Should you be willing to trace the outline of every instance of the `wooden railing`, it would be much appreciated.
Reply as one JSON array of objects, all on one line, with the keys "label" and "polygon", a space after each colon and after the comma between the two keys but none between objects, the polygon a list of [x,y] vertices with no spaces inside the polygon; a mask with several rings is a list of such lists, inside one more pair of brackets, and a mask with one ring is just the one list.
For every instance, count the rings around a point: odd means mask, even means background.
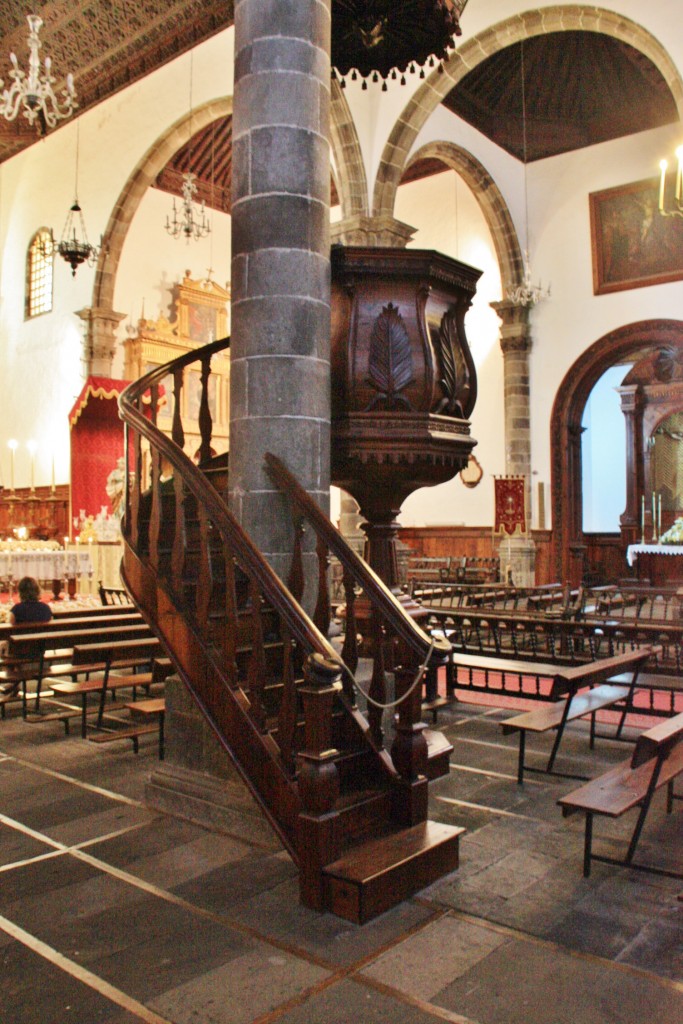
[{"label": "wooden railing", "polygon": [[[318,598],[313,618],[323,632],[327,632],[330,620],[329,591],[327,578],[330,555],[335,556],[342,565],[345,626],[342,654],[345,664],[355,672],[359,659],[359,626],[356,609],[363,604],[363,618],[368,634],[364,640],[374,656],[367,711],[373,742],[380,747],[383,742],[383,705],[387,705],[387,670],[393,671],[395,683],[394,701],[401,700],[397,708],[396,731],[391,751],[393,761],[406,780],[413,781],[426,770],[426,751],[420,729],[422,686],[411,687],[422,663],[432,670],[449,659],[450,643],[442,638],[431,638],[405,610],[397,598],[363,559],[354,552],[315,502],[278,458],[268,452],[264,458],[269,474],[291,503],[295,542],[289,586],[292,593],[300,599],[303,592],[302,566],[304,523],[315,533],[318,570]],[[355,706],[356,697],[349,678],[343,680],[349,702]]]},{"label": "wooden railing", "polygon": [[[408,679],[429,656],[445,661],[451,646],[443,641],[432,643],[363,561],[356,558],[339,535],[282,466],[269,457],[268,464],[294,497],[298,515],[313,521],[318,538],[320,593],[313,620],[298,603],[304,586],[295,569],[290,590],[281,581],[245,533],[205,474],[184,454],[180,410],[185,369],[196,361],[201,363],[202,396],[200,406],[201,460],[210,457],[212,428],[208,396],[211,357],[230,343],[222,340],[150,372],[127,388],[118,402],[126,430],[127,485],[125,503],[123,576],[127,589],[165,643],[182,678],[308,881],[310,905],[318,905],[321,897],[312,878],[338,854],[339,839],[325,823],[339,793],[333,715],[343,711],[358,742],[374,756],[379,771],[396,793],[391,806],[396,823],[412,824],[426,817],[426,743],[419,723],[421,682],[399,709],[399,723],[390,753],[385,747],[379,710],[372,708],[369,723],[358,707],[354,674],[358,664],[354,610],[357,590],[370,602],[378,654],[370,694],[384,697],[385,668],[393,670],[398,697],[408,690]],[[347,642],[341,657],[326,637],[329,618],[326,578],[327,552],[332,550],[343,566],[348,620]],[[171,439],[155,425],[159,388],[166,375],[173,374],[174,411]],[[275,649],[279,650],[279,684],[273,687],[271,661]],[[150,465],[150,486],[144,486],[143,469]],[[293,552],[293,567],[301,563],[298,545]],[[310,834],[318,822],[319,834]]]}]

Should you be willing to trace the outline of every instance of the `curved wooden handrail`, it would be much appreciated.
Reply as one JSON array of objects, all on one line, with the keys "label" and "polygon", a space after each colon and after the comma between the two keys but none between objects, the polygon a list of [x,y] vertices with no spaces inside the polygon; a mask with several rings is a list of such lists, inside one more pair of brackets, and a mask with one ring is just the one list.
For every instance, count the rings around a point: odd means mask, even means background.
[{"label": "curved wooden handrail", "polygon": [[310,522],[316,532],[345,569],[349,571],[388,626],[419,658],[424,659],[431,647],[438,660],[445,660],[452,651],[451,644],[444,638],[432,638],[408,614],[392,592],[368,564],[349,546],[335,527],[280,459],[271,453],[266,453],[265,462],[269,473],[274,481],[296,506],[301,514]]},{"label": "curved wooden handrail", "polygon": [[[294,637],[307,648],[342,666],[339,655],[294,599],[219,497],[216,491],[185,453],[139,410],[138,405],[146,394],[151,394],[153,409],[155,404],[155,389],[168,373],[197,361],[198,354],[196,350],[153,370],[128,386],[119,397],[119,410],[124,423],[146,438],[152,447],[167,459],[225,538],[238,561],[248,573],[256,579],[265,597],[286,622]],[[203,356],[209,356],[229,346],[229,338],[214,342],[201,350]]]}]

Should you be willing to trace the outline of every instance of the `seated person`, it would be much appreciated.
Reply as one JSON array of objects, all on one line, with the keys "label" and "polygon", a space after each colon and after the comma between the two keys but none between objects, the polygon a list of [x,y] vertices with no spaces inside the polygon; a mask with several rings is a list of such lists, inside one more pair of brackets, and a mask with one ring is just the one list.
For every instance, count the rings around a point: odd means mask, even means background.
[{"label": "seated person", "polygon": [[[52,618],[52,611],[49,605],[40,599],[40,588],[38,583],[33,577],[23,577],[19,582],[17,590],[21,600],[10,609],[9,621],[12,625],[16,625],[49,622]],[[40,671],[40,657],[37,661],[28,660],[21,665],[26,678],[30,678],[36,673]],[[14,695],[18,690],[18,680],[5,684],[0,684],[0,693]],[[39,656],[41,651],[34,652]]]},{"label": "seated person", "polygon": [[31,577],[23,577],[19,582],[17,590],[21,600],[10,609],[9,621],[12,625],[19,624],[49,622],[52,618],[52,611],[49,605],[40,599],[41,592],[37,581]]}]

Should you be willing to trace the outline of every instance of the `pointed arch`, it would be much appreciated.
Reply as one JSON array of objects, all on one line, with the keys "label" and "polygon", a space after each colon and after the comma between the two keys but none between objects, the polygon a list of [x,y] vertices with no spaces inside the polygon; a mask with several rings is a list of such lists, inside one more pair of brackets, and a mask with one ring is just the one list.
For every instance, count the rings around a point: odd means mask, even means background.
[{"label": "pointed arch", "polygon": [[497,185],[482,163],[468,151],[454,143],[442,141],[434,141],[424,145],[411,156],[405,170],[422,159],[438,159],[458,174],[472,191],[479,204],[492,237],[501,275],[502,293],[506,294],[510,287],[517,283],[523,271],[522,253],[509,209]]},{"label": "pointed arch", "polygon": [[196,132],[222,117],[231,116],[233,101],[231,96],[211,101],[183,116],[150,146],[130,175],[117,199],[111,212],[104,236],[105,243],[102,247],[97,263],[93,293],[93,309],[113,309],[114,294],[117,270],[128,231],[133,218],[144,196],[156,177],[176,152],[187,143],[189,128]]},{"label": "pointed arch", "polygon": [[433,72],[412,96],[396,123],[384,147],[374,184],[372,211],[375,216],[392,214],[395,202],[395,196],[410,152],[423,125],[445,97],[467,73],[492,54],[524,39],[553,32],[568,31],[590,31],[604,34],[631,45],[649,58],[667,83],[680,115],[683,119],[683,79],[671,58],[660,42],[641,26],[620,14],[600,8],[578,4],[531,10],[494,25],[463,43],[445,64],[443,73]]},{"label": "pointed arch", "polygon": [[354,121],[344,93],[338,82],[333,80],[331,92],[330,127],[330,142],[334,160],[334,178],[340,202],[342,220],[356,216],[364,216],[368,214],[369,204],[367,178],[359,140]]}]

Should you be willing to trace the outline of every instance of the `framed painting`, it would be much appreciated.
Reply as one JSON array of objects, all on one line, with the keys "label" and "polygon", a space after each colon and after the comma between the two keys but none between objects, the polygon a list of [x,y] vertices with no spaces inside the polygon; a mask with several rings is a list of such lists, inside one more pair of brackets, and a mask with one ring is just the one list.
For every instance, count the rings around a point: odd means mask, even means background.
[{"label": "framed painting", "polygon": [[683,279],[683,218],[662,216],[658,211],[659,179],[657,177],[589,194],[594,295],[675,281]]}]

